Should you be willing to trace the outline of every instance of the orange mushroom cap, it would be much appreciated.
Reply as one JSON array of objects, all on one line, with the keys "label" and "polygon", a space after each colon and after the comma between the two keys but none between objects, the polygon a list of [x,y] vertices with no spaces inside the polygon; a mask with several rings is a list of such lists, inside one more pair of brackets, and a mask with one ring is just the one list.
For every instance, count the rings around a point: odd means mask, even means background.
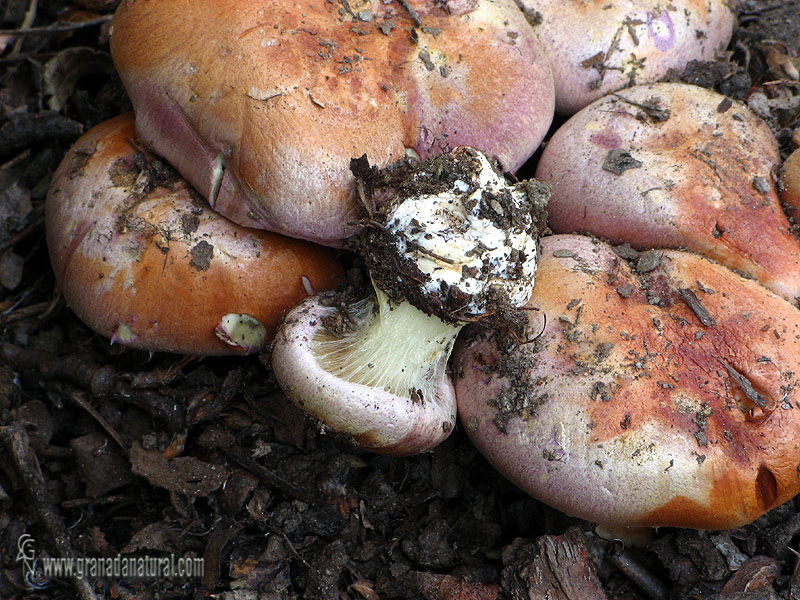
[{"label": "orange mushroom cap", "polygon": [[[102,123],[81,137],[67,154],[54,174],[46,205],[46,230],[52,264],[63,295],[78,317],[98,333],[135,348],[197,354],[225,354],[256,351],[271,339],[283,313],[309,295],[307,289],[326,290],[336,285],[342,270],[333,252],[310,243],[236,225],[209,210],[197,193],[167,165],[145,150],[135,136],[133,114],[126,114]],[[237,322],[264,329],[259,339],[238,346],[223,342],[214,332],[225,315]]]},{"label": "orange mushroom cap", "polygon": [[422,158],[462,145],[474,146],[499,161],[506,170],[515,170],[536,150],[553,118],[554,94],[549,61],[514,0],[410,1],[361,0],[344,3],[304,0],[288,4],[282,0],[237,0],[234,8],[228,0],[164,0],[122,2],[114,18],[110,51],[135,108],[137,133],[155,152],[164,157],[210,201],[213,208],[238,223],[333,245],[356,231],[359,214],[350,160],[366,154],[371,164],[382,167],[405,158],[407,152]]},{"label": "orange mushroom cap", "polygon": [[800,492],[800,439],[800,312],[781,297],[705,258],[684,251],[653,251],[637,273],[606,244],[585,236],[557,235],[542,239],[536,287],[528,305],[530,343],[519,344],[509,353],[497,334],[479,330],[461,338],[452,355],[459,417],[471,439],[494,466],[525,491],[564,512],[613,527],[672,526],[719,530],[747,523]]}]

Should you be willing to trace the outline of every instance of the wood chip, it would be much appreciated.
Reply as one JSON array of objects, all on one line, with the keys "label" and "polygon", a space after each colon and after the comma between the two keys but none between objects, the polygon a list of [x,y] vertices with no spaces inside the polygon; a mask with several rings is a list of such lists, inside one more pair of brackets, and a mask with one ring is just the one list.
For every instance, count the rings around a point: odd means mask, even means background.
[{"label": "wood chip", "polygon": [[636,160],[629,152],[617,148],[609,151],[602,165],[603,170],[610,172],[617,175],[621,175],[625,171],[630,169],[639,168],[643,165],[642,161]]},{"label": "wood chip", "polygon": [[660,266],[662,258],[660,253],[656,251],[649,251],[641,254],[636,263],[636,271],[640,273],[648,273],[653,271]]},{"label": "wood chip", "polygon": [[553,252],[552,256],[556,258],[574,258],[575,254],[573,251],[565,249],[558,249]]},{"label": "wood chip", "polygon": [[733,103],[731,97],[725,97],[720,103],[717,108],[717,112],[723,113],[730,109]]},{"label": "wood chip", "polygon": [[503,559],[504,567],[501,575],[502,587],[508,590],[511,598],[546,598],[554,600],[603,600],[607,598],[597,577],[595,567],[586,547],[585,537],[577,528],[573,527],[566,531],[563,536],[545,535],[531,541],[518,538],[503,550]]},{"label": "wood chip", "polygon": [[744,375],[740,373],[731,365],[724,361],[722,362],[726,369],[730,378],[739,386],[749,400],[762,409],[766,407],[766,401],[763,395],[756,391],[750,380]]},{"label": "wood chip", "polygon": [[716,320],[702,304],[694,292],[687,288],[683,288],[678,291],[682,299],[694,313],[704,327],[712,327],[716,326]]}]

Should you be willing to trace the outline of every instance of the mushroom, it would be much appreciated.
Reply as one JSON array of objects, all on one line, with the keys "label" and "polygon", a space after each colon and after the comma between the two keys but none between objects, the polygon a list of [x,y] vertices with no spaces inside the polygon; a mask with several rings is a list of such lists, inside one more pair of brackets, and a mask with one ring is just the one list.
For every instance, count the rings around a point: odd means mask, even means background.
[{"label": "mushroom", "polygon": [[670,2],[659,0],[519,0],[551,60],[556,90],[556,112],[570,116],[601,96],[631,85],[651,83],[662,79],[670,69],[682,70],[691,60],[712,60],[730,42],[736,15],[729,0],[674,0]]},{"label": "mushroom", "polygon": [[799,396],[800,314],[795,307],[759,284],[695,254],[670,250],[651,251],[641,257],[649,267],[633,269],[606,244],[586,236],[559,235],[542,238],[536,287],[528,305],[529,343],[508,343],[499,333],[479,328],[461,336],[452,356],[459,415],[468,436],[497,469],[526,492],[568,514],[614,527],[672,526],[711,529],[731,528],[751,521],[800,492]]},{"label": "mushroom", "polygon": [[550,227],[557,233],[586,232],[641,249],[657,247],[685,247],[747,274],[793,302],[800,296],[800,247],[779,201],[772,176],[781,164],[777,144],[768,126],[745,106],[709,90],[685,84],[661,83],[634,87],[595,101],[559,128],[548,143],[537,166],[536,177],[553,185],[553,195],[548,206]]},{"label": "mushroom", "polygon": [[218,212],[243,225],[267,229],[335,246],[356,231],[358,207],[348,160],[366,153],[374,164],[385,166],[411,156],[423,158],[460,145],[477,146],[513,172],[539,147],[553,117],[554,95],[549,61],[514,0],[426,1],[352,0],[348,2],[238,0],[234,11],[228,3],[203,0],[162,0],[158,2],[121,2],[115,15],[111,43],[112,57],[134,105],[138,136],[189,180]]},{"label": "mushroom", "polygon": [[89,327],[116,342],[135,348],[194,354],[241,354],[260,350],[273,336],[276,325],[285,312],[314,290],[326,290],[336,285],[342,270],[335,256],[326,249],[307,242],[238,226],[210,211],[196,192],[167,165],[145,150],[135,136],[133,115],[129,113],[102,123],[83,135],[67,154],[54,175],[46,203],[46,231],[51,260],[61,290],[69,306]]},{"label": "mushroom", "polygon": [[509,185],[482,153],[466,146],[426,162],[404,178],[391,202],[377,210],[363,242],[363,252],[376,294],[356,303],[335,295],[310,298],[291,311],[280,328],[272,348],[275,377],[291,400],[335,431],[347,434],[354,442],[373,451],[399,455],[417,453],[435,446],[451,432],[455,421],[455,399],[446,367],[454,340],[465,323],[491,316],[503,318],[503,309],[524,304],[533,290],[538,236],[544,225],[544,205],[550,189],[533,181]]}]

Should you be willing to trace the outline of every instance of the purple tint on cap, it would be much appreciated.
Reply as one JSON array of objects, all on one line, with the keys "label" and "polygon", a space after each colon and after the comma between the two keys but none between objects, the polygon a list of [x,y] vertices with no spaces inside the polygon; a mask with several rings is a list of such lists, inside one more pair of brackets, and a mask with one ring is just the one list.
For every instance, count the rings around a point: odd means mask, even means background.
[{"label": "purple tint on cap", "polygon": [[666,10],[661,15],[656,16],[648,12],[647,24],[649,32],[657,48],[662,51],[670,49],[674,44],[675,33],[672,21]]},{"label": "purple tint on cap", "polygon": [[621,147],[622,142],[621,138],[616,133],[608,131],[604,131],[602,132],[595,133],[590,136],[590,141],[597,146],[606,149],[613,149]]}]

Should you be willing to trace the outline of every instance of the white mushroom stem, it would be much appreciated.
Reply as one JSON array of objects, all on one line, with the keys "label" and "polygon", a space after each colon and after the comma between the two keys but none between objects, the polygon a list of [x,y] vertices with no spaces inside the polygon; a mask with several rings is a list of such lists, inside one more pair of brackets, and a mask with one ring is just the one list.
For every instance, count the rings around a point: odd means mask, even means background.
[{"label": "white mushroom stem", "polygon": [[[335,306],[325,306],[319,297],[308,298],[291,312],[280,329],[273,348],[273,371],[288,396],[302,408],[335,431],[347,435],[363,447],[389,454],[401,455],[415,453],[431,448],[447,437],[455,424],[456,406],[453,386],[445,371],[452,346],[461,325],[448,324],[417,309],[405,302],[392,306],[383,292],[377,292],[376,298],[369,298],[345,309]],[[346,330],[338,336],[326,324],[340,323]]]},{"label": "white mushroom stem", "polygon": [[317,333],[312,344],[314,352],[322,366],[332,374],[350,382],[376,388],[398,395],[407,395],[423,402],[434,395],[435,381],[442,377],[456,337],[463,325],[447,323],[436,317],[424,313],[407,302],[391,305],[385,293],[376,288],[376,298],[361,301],[349,311],[351,318],[359,324],[358,329],[341,337],[336,337],[322,330]]}]

